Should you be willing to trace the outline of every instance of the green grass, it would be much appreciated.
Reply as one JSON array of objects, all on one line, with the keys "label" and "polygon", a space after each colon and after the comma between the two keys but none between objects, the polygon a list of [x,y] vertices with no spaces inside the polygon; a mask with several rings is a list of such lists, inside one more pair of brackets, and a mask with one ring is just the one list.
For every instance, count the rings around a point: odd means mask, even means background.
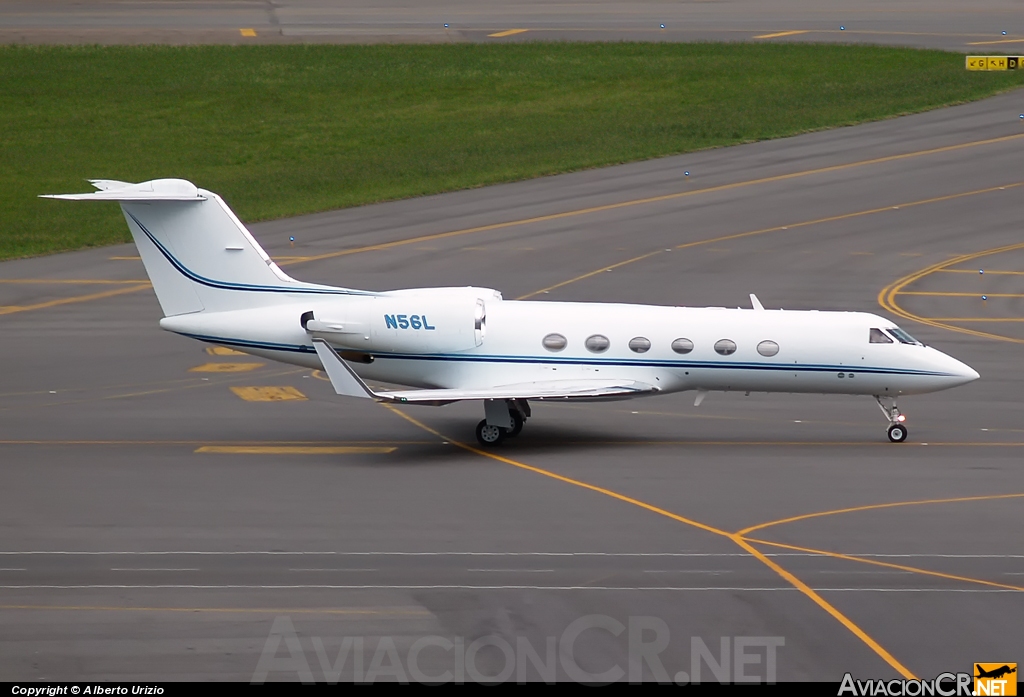
[{"label": "green grass", "polygon": [[179,176],[222,194],[244,220],[252,221],[444,191],[647,158],[861,122],[980,98],[1024,83],[1024,72],[967,73],[962,56],[942,52],[859,46],[707,44],[522,44],[507,45],[175,47],[0,47],[0,259],[127,241],[127,230],[116,206],[73,204],[37,199],[36,194],[87,191],[86,177],[136,181]]}]

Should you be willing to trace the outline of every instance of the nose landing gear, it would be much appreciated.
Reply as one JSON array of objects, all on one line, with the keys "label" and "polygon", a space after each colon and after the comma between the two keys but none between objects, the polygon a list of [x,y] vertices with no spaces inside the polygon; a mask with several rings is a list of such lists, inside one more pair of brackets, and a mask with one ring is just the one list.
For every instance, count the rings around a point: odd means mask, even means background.
[{"label": "nose landing gear", "polygon": [[882,397],[876,394],[874,397],[883,413],[889,421],[890,424],[887,430],[887,434],[890,441],[896,443],[904,442],[908,435],[908,430],[905,424],[906,417],[898,409],[895,398],[887,397]]},{"label": "nose landing gear", "polygon": [[887,433],[890,441],[895,443],[902,442],[907,438],[908,433],[906,427],[902,424],[891,424],[887,430]]}]

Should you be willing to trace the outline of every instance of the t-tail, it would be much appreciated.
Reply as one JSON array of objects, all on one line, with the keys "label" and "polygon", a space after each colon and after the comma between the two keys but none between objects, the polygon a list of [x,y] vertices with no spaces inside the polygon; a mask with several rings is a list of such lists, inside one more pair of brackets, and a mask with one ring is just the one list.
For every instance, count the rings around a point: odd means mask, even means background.
[{"label": "t-tail", "polygon": [[260,246],[220,196],[181,179],[160,179],[137,184],[108,180],[90,180],[99,191],[82,194],[47,195],[43,197],[68,200],[115,201],[119,203],[165,316],[247,309],[294,302],[302,296],[332,294],[363,294],[359,291],[300,282],[285,274]]}]

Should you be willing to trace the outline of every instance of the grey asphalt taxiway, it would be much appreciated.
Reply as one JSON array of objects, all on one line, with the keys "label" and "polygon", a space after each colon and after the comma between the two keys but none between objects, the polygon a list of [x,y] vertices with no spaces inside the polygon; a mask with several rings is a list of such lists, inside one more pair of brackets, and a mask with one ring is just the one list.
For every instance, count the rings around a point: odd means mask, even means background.
[{"label": "grey asphalt taxiway", "polygon": [[[492,452],[477,450],[472,437],[480,405],[391,409],[337,398],[320,374],[236,354],[159,331],[159,308],[131,245],[0,263],[0,680],[315,679],[547,677],[536,663],[552,666],[558,679],[695,679],[694,647],[705,647],[701,676],[749,677],[785,680],[895,677],[970,670],[972,661],[1015,661],[1024,637],[1018,618],[1024,584],[1022,310],[1024,294],[1024,93],[1017,91],[985,101],[866,125],[542,179],[253,225],[252,232],[289,273],[305,280],[372,289],[441,285],[493,286],[512,298],[748,307],[751,291],[768,307],[873,311],[890,316],[920,339],[976,367],[983,378],[959,389],[901,400],[911,434],[906,444],[887,443],[884,419],[869,398],[712,393],[698,409],[688,393],[602,405],[537,405],[523,433]],[[659,660],[636,660],[643,645]]]},{"label": "grey asphalt taxiway", "polygon": [[553,3],[546,0],[340,0],[69,0],[7,0],[0,4],[0,43],[250,43],[487,42],[535,40],[732,41],[802,41],[889,44],[1002,53],[1024,50],[1024,21],[1017,0],[988,0],[966,3],[959,0],[932,0],[926,3],[913,0],[848,0],[838,3],[815,0],[736,0],[665,2],[654,1],[586,0]]}]

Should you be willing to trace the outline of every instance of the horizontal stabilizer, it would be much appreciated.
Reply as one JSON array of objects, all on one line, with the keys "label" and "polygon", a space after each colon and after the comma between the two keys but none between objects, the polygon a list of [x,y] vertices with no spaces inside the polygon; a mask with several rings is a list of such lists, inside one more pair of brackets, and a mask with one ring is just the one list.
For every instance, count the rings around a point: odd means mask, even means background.
[{"label": "horizontal stabilizer", "polygon": [[71,200],[114,201],[141,202],[150,201],[203,201],[207,198],[199,194],[198,188],[189,181],[178,179],[159,179],[136,184],[128,184],[111,180],[94,180],[90,182],[100,190],[95,192],[80,194],[41,195],[44,198]]},{"label": "horizontal stabilizer", "polygon": [[476,389],[433,389],[375,392],[368,387],[330,345],[319,339],[314,339],[313,344],[338,395],[371,398],[384,402],[432,405],[438,406],[459,401],[499,399],[554,400],[600,400],[625,399],[647,395],[660,391],[656,386],[632,380],[589,379],[540,381]]},{"label": "horizontal stabilizer", "polygon": [[110,190],[133,186],[133,183],[116,180],[96,179],[88,180],[93,187],[99,190]]}]

